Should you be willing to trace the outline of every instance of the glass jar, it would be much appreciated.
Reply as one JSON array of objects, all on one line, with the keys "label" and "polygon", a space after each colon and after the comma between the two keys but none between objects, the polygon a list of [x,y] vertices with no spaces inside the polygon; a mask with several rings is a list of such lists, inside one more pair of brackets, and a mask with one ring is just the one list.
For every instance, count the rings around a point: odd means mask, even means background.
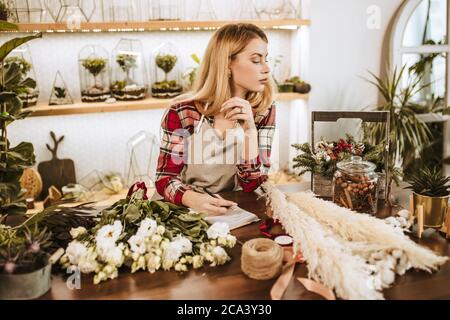
[{"label": "glass jar", "polygon": [[361,213],[376,214],[377,210],[378,194],[378,176],[375,172],[376,165],[374,163],[363,161],[361,157],[357,156],[354,156],[349,159],[337,163],[337,169],[333,178],[333,202],[339,205]]},{"label": "glass jar", "polygon": [[113,97],[119,100],[128,101],[144,99],[146,96],[147,88],[148,84],[142,44],[140,40],[132,39],[121,39],[113,51],[111,81],[111,90]]},{"label": "glass jar", "polygon": [[82,102],[102,102],[110,97],[109,80],[109,65],[108,52],[103,47],[96,45],[88,45],[83,47],[79,53],[79,72],[80,80],[81,98]]}]

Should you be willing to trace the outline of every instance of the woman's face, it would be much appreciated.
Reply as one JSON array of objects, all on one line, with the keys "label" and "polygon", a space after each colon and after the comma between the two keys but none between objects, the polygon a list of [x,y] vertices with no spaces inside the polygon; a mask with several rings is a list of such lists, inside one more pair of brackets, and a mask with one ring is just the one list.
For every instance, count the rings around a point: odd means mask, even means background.
[{"label": "woman's face", "polygon": [[270,69],[267,64],[267,43],[260,38],[256,38],[251,40],[242,52],[241,52],[231,61],[230,66],[232,77],[232,83],[234,91],[246,91],[259,92],[263,91],[265,86],[268,82]]}]

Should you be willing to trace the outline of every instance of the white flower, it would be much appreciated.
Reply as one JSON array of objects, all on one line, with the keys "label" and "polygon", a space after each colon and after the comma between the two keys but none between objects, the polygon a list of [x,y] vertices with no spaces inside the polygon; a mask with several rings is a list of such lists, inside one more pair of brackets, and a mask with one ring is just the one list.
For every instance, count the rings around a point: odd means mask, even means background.
[{"label": "white flower", "polygon": [[149,218],[145,218],[145,219],[141,221],[140,226],[136,234],[136,236],[145,238],[146,237],[150,237],[155,233],[157,229],[157,225],[156,221]]},{"label": "white flower", "polygon": [[157,234],[154,234],[151,238],[151,243],[154,245],[159,245],[159,244],[162,240],[162,239],[161,235]]},{"label": "white flower", "polygon": [[185,237],[178,235],[174,240],[173,242],[178,246],[179,246],[182,253],[188,253],[192,252],[192,244],[190,240]]},{"label": "white flower", "polygon": [[76,227],[78,228],[73,228],[70,230],[70,234],[72,237],[74,239],[83,234],[87,232],[87,230],[83,227]]},{"label": "white flower", "polygon": [[115,266],[121,266],[123,262],[124,258],[124,253],[123,255],[124,247],[123,243],[120,243],[117,247],[113,242],[109,241],[104,241],[106,242],[101,243],[101,245],[97,244],[97,253],[102,261]]},{"label": "white flower", "polygon": [[128,241],[128,242],[130,246],[130,250],[134,253],[140,254],[144,254],[146,251],[146,247],[145,238],[137,235],[132,235]]},{"label": "white flower", "polygon": [[94,250],[93,248],[89,248],[87,254],[80,258],[78,266],[79,267],[81,272],[84,273],[90,273],[96,271],[98,267],[98,264],[96,260],[97,255]]},{"label": "white flower", "polygon": [[87,247],[85,245],[78,241],[73,241],[71,242],[70,242],[66,250],[66,254],[71,264],[76,265],[80,264],[79,263],[80,259],[86,255],[88,251]]},{"label": "white flower", "polygon": [[170,242],[164,252],[164,260],[173,262],[178,261],[182,254],[182,249],[178,243],[176,242]]},{"label": "white flower", "polygon": [[195,269],[199,268],[203,266],[203,260],[204,260],[202,256],[198,255],[195,255],[193,258],[192,265],[193,263],[193,268]]},{"label": "white flower", "polygon": [[217,246],[212,249],[211,253],[213,256],[214,260],[213,265],[221,265],[228,261],[229,259],[229,257],[225,250],[221,247],[219,246]]},{"label": "white flower", "polygon": [[153,273],[161,267],[161,257],[160,257],[156,255],[152,255],[148,257],[147,266],[148,271],[151,273]]},{"label": "white flower", "polygon": [[161,235],[163,235],[165,231],[165,227],[161,225],[160,224],[157,228],[157,231],[156,232]]},{"label": "white flower", "polygon": [[230,231],[228,224],[223,222],[216,222],[208,228],[207,233],[208,238],[211,239],[216,239],[219,237],[225,237]]},{"label": "white flower", "polygon": [[116,242],[120,236],[122,232],[122,225],[120,221],[116,220],[113,225],[106,225],[99,229],[96,236],[96,241],[98,242],[104,240],[111,240],[114,242]]}]

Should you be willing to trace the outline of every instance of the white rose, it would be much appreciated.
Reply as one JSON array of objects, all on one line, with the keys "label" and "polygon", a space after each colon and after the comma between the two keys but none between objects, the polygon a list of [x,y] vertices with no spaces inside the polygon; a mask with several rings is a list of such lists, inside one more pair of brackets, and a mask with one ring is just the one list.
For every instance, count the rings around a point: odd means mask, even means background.
[{"label": "white rose", "polygon": [[214,262],[218,265],[224,264],[224,263],[228,261],[229,257],[225,250],[221,247],[217,246],[218,247],[214,247],[211,253],[212,254],[214,258]]},{"label": "white rose", "polygon": [[76,265],[78,265],[81,258],[82,258],[87,254],[88,250],[86,246],[78,241],[73,241],[71,242],[70,242],[66,250],[66,254],[71,264]]},{"label": "white rose", "polygon": [[155,233],[157,229],[157,225],[156,221],[149,218],[145,218],[145,219],[141,221],[140,226],[136,234],[137,236],[145,238],[146,237],[150,237]]},{"label": "white rose", "polygon": [[219,237],[225,237],[230,231],[228,224],[223,222],[216,222],[208,228],[207,233],[208,238],[211,239],[216,239]]},{"label": "white rose", "polygon": [[136,236],[138,235],[132,235],[128,241],[128,242],[130,246],[130,250],[134,253],[141,254],[141,255],[145,253],[146,251],[146,246],[144,237]]},{"label": "white rose", "polygon": [[83,234],[87,232],[87,230],[83,227],[76,227],[78,228],[73,228],[70,230],[70,234],[72,237],[74,239]]},{"label": "white rose", "polygon": [[167,247],[164,252],[164,261],[173,262],[171,263],[178,261],[182,254],[182,249],[180,245],[176,242],[172,242],[168,244]]},{"label": "white rose", "polygon": [[124,249],[124,247],[122,243],[120,243],[117,247],[113,242],[109,241],[110,242],[105,242],[103,243],[99,246],[97,246],[97,252],[101,260],[109,264],[111,264],[115,266],[119,266],[123,263],[124,257],[123,253]]},{"label": "white rose", "polygon": [[192,244],[190,240],[185,237],[178,235],[173,242],[178,246],[179,246],[182,253],[188,253],[192,252]]},{"label": "white rose", "polygon": [[96,236],[96,242],[106,239],[110,239],[116,242],[120,236],[122,232],[122,225],[120,221],[116,220],[113,225],[106,225],[99,229]]}]

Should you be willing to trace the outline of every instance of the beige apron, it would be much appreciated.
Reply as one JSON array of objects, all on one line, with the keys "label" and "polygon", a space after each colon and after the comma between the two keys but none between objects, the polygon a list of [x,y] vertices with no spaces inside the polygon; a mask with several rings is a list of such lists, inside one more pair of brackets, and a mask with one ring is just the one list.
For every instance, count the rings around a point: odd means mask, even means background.
[{"label": "beige apron", "polygon": [[244,132],[241,126],[237,122],[235,127],[231,129],[227,129],[224,139],[221,138],[211,124],[203,117],[194,129],[194,133],[190,136],[186,138],[185,151],[187,154],[185,165],[181,172],[180,176],[183,183],[189,185],[193,190],[204,193],[204,188],[207,188],[209,192],[216,193],[226,191],[236,191],[242,189],[238,183],[237,170],[237,166],[241,157],[244,136]]}]

